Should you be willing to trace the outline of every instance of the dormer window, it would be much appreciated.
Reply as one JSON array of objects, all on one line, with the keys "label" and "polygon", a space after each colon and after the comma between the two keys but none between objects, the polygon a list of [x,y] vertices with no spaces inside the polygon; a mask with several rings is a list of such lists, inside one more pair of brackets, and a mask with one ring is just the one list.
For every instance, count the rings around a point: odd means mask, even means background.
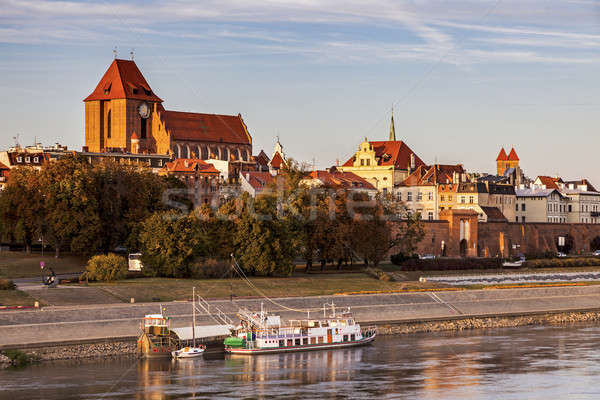
[{"label": "dormer window", "polygon": [[26,163],[30,163],[31,161],[30,157],[28,155],[25,159]]},{"label": "dormer window", "polygon": [[145,95],[150,96],[152,94],[151,90],[144,89],[144,91]]},{"label": "dormer window", "polygon": [[17,157],[17,162],[20,163],[24,162],[23,161],[22,157],[20,156]]},{"label": "dormer window", "polygon": [[34,163],[39,163],[39,158],[38,157],[34,157]]},{"label": "dormer window", "polygon": [[132,93],[134,94],[138,94],[138,89],[136,88],[132,88]]}]

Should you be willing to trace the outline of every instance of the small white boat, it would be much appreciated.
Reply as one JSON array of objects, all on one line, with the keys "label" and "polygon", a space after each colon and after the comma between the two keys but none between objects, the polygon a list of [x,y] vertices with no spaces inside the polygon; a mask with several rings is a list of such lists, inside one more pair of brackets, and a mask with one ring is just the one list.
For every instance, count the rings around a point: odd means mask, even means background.
[{"label": "small white boat", "polygon": [[206,348],[204,345],[202,345],[198,347],[185,347],[179,350],[174,351],[171,353],[174,358],[192,358],[200,356],[205,352]]},{"label": "small white boat", "polygon": [[502,264],[503,267],[513,268],[518,267],[522,267],[526,260],[525,257],[520,257],[520,259],[516,261],[510,262],[512,261],[507,261]]},{"label": "small white boat", "polygon": [[177,350],[171,352],[172,358],[192,358],[200,356],[205,352],[207,346],[203,345],[196,346],[195,325],[196,327],[195,308],[195,286],[193,289],[193,298],[192,307],[193,311],[192,328],[192,333],[193,339],[192,346],[187,346]]}]

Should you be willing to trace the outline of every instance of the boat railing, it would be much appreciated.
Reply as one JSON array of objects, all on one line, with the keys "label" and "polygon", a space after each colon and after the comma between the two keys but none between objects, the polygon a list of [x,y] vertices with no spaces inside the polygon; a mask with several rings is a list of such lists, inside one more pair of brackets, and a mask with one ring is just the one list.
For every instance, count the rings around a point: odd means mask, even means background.
[{"label": "boat railing", "polygon": [[370,325],[372,326],[361,327],[361,333],[366,337],[370,337],[377,333],[378,328],[374,325]]}]

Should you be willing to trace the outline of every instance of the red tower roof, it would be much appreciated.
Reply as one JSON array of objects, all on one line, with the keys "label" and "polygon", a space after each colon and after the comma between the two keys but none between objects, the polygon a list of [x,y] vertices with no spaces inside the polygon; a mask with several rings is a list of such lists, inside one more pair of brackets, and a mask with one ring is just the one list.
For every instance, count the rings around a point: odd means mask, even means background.
[{"label": "red tower roof", "polygon": [[84,101],[120,99],[134,99],[158,102],[163,102],[160,98],[154,94],[144,77],[133,60],[127,60],[115,59],[109,67],[95,89]]},{"label": "red tower roof", "polygon": [[508,160],[511,161],[519,161],[519,157],[517,156],[516,151],[512,148],[508,156]]},{"label": "red tower roof", "polygon": [[508,159],[508,157],[506,153],[504,148],[502,148],[498,156],[496,161],[507,161]]}]

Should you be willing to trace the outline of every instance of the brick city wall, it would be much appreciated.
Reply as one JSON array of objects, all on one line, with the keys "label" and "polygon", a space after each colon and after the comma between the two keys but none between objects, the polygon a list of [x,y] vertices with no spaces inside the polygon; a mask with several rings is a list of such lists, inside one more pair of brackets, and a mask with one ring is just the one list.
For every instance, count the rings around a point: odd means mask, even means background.
[{"label": "brick city wall", "polygon": [[[579,254],[591,251],[591,241],[598,237],[600,241],[600,224],[566,224],[538,223],[478,222],[476,226],[477,235],[472,235],[470,246],[475,246],[476,251],[468,252],[467,256],[493,257],[497,256],[504,257],[515,256],[519,254],[534,254],[559,251],[558,244],[558,237],[570,237],[572,248],[570,254]],[[424,221],[425,236],[417,246],[416,253],[421,254],[433,254],[441,257],[445,246],[445,256],[458,258],[461,254],[459,233],[450,221],[439,221]],[[393,248],[388,254],[392,255],[398,252],[398,248]],[[400,224],[393,229],[396,231],[402,228]]]}]

